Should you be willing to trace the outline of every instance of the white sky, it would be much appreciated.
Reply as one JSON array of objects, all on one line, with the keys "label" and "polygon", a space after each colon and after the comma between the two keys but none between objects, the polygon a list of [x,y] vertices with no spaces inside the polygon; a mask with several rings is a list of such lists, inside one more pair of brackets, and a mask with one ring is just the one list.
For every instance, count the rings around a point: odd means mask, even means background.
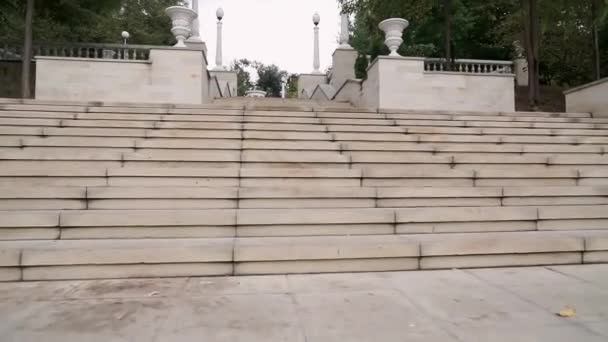
[{"label": "white sky", "polygon": [[310,73],[313,69],[313,29],[312,16],[316,10],[321,15],[320,32],[320,55],[322,72],[331,65],[331,55],[338,45],[337,41],[339,33],[339,7],[336,0],[199,0],[199,14],[201,37],[206,42],[208,50],[208,59],[210,66],[215,66],[216,38],[216,9],[221,6],[225,12],[223,30],[223,61],[226,66],[234,59],[247,58],[251,60],[258,60],[266,64],[274,64],[291,73]]}]

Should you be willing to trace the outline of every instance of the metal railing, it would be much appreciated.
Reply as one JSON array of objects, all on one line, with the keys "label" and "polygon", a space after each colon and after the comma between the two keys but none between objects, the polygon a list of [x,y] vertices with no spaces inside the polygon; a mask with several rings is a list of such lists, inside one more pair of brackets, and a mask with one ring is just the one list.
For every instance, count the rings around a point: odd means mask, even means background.
[{"label": "metal railing", "polygon": [[[51,56],[81,58],[107,59],[130,60],[148,60],[150,49],[158,46],[142,45],[102,44],[89,43],[42,43],[33,45],[33,56]],[[0,60],[21,60],[22,50],[22,46],[4,45],[0,47]]]},{"label": "metal railing", "polygon": [[424,70],[428,72],[453,72],[477,74],[513,74],[513,62],[509,61],[476,60],[466,59],[457,59],[452,62],[445,59],[437,58],[426,58],[424,65]]}]

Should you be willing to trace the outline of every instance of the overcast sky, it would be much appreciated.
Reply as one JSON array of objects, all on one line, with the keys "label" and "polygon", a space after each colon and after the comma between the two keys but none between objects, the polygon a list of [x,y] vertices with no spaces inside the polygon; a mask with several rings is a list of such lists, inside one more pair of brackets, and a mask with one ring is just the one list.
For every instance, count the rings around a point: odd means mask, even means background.
[{"label": "overcast sky", "polygon": [[320,32],[320,54],[322,72],[331,65],[331,56],[338,44],[339,26],[339,7],[336,0],[199,0],[199,15],[202,39],[206,42],[208,49],[208,58],[210,66],[215,66],[216,38],[216,9],[221,6],[225,12],[223,31],[223,45],[224,65],[228,65],[235,58],[246,58],[260,61],[266,64],[275,64],[291,73],[310,73],[313,69],[313,29],[312,16],[316,10],[321,15]]}]

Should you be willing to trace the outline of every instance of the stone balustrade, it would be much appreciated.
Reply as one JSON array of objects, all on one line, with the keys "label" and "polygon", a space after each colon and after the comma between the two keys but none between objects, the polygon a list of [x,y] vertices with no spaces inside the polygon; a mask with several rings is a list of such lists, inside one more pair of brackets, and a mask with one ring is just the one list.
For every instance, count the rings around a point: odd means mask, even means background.
[{"label": "stone balustrade", "polygon": [[445,59],[437,58],[425,58],[424,70],[428,72],[454,72],[480,74],[512,74],[514,69],[513,66],[513,62],[509,61],[478,60],[466,59],[457,59],[452,62]]},{"label": "stone balustrade", "polygon": [[[68,57],[83,58],[106,59],[135,60],[148,60],[150,50],[156,46],[144,45],[103,44],[89,43],[66,43],[58,44],[52,43],[50,44],[46,43],[44,44],[35,44],[33,47],[33,56],[56,57]],[[22,47],[18,46],[4,45],[0,50],[0,60],[21,60]]]}]

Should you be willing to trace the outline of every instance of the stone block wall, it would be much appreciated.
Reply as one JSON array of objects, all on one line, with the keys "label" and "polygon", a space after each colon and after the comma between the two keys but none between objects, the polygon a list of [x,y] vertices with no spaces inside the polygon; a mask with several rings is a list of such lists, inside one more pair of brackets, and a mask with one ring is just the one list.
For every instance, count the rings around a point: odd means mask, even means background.
[{"label": "stone block wall", "polygon": [[168,48],[160,48],[150,50],[150,57],[149,61],[53,57],[37,57],[36,88],[36,99],[64,101],[95,101],[118,102],[197,104],[209,102],[209,77],[203,52],[196,50]]},{"label": "stone block wall", "polygon": [[608,117],[608,77],[600,80],[575,88],[569,90],[565,92],[566,108],[566,112],[587,112],[592,113],[594,117]]},{"label": "stone block wall", "polygon": [[362,88],[362,107],[391,109],[432,110],[503,112],[515,112],[514,75],[493,73],[479,74],[456,72],[434,72],[424,71],[424,58],[388,57],[378,57],[368,69],[368,79],[364,81]]}]

